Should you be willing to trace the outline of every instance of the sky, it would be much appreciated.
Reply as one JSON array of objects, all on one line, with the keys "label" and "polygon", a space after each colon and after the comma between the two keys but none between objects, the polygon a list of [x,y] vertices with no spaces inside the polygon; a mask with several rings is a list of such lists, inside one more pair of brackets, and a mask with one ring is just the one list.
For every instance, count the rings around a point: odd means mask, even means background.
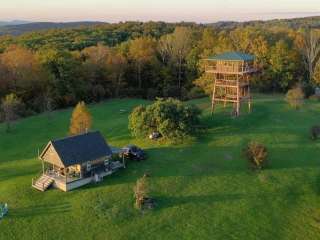
[{"label": "sky", "polygon": [[147,21],[151,20],[158,21],[158,20],[170,22],[187,21],[200,22],[204,23],[225,20],[245,21],[248,20],[263,20],[277,18],[287,18],[320,15],[320,0],[155,0],[53,0],[0,0],[0,20],[11,20],[48,21],[80,21],[84,20],[114,22],[132,20]]}]

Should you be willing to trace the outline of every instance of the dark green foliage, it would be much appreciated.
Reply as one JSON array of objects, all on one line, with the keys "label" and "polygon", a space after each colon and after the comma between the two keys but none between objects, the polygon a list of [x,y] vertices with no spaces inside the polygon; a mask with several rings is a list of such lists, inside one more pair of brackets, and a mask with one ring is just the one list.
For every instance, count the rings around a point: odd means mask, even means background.
[{"label": "dark green foliage", "polygon": [[189,99],[195,99],[205,97],[205,93],[201,88],[197,87],[194,87],[188,92],[187,97]]},{"label": "dark green foliage", "polygon": [[0,107],[1,106],[0,110],[3,115],[3,118],[6,123],[6,130],[8,133],[11,129],[11,126],[12,122],[18,119],[22,114],[24,107],[24,105],[21,100],[14,94],[12,93],[7,95],[2,99]]},{"label": "dark green foliage", "polygon": [[[271,92],[285,92],[297,84],[301,85],[306,96],[313,94],[314,83],[310,81],[299,43],[304,39],[297,27],[317,26],[319,18],[302,19],[261,22],[250,22],[243,24],[215,24],[214,29],[209,25],[201,25],[192,23],[130,22],[115,24],[109,24],[87,25],[80,27],[71,24],[74,28],[30,32],[17,36],[0,36],[0,99],[10,93],[14,93],[25,102],[28,114],[47,111],[46,102],[50,101],[55,108],[62,108],[71,106],[79,101],[96,102],[110,98],[127,97],[144,98],[152,100],[158,97],[170,97],[186,100],[203,96],[203,91],[209,96],[212,92],[212,78],[203,75],[203,65],[200,59],[228,51],[240,51],[252,54],[256,57],[255,63],[259,70],[252,80],[252,87],[260,91]],[[8,54],[12,63],[18,63],[18,69],[10,67],[8,60]],[[9,51],[15,48],[20,49],[14,53]],[[317,61],[320,56],[314,56]],[[35,67],[24,67],[29,65]]]},{"label": "dark green foliage", "polygon": [[200,123],[199,118],[201,112],[197,107],[190,105],[186,105],[178,100],[172,99],[159,99],[154,103],[146,107],[144,106],[139,106],[135,108],[129,117],[129,128],[131,131],[133,136],[146,138],[151,133],[156,131],[160,133],[164,138],[169,140],[180,141],[187,137],[191,136],[195,134]]},{"label": "dark green foliage", "polygon": [[260,170],[264,168],[266,166],[268,153],[267,149],[264,145],[260,143],[255,141],[252,141],[248,143],[249,144],[245,147],[244,152],[246,157],[249,162],[250,165],[253,169]]}]

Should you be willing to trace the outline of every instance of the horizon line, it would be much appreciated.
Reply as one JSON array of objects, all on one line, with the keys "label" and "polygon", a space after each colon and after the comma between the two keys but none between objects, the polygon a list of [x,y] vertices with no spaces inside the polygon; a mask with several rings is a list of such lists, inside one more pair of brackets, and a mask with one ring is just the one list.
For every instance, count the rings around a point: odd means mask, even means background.
[{"label": "horizon line", "polygon": [[[320,11],[316,11],[314,12],[257,12],[255,13],[251,12],[247,12],[239,13],[239,17],[246,15],[253,15],[251,20],[250,18],[241,20],[242,19],[233,19],[229,17],[229,19],[222,18],[218,20],[210,21],[201,21],[182,19],[177,21],[167,20],[143,19],[125,19],[116,21],[100,19],[86,19],[64,20],[57,20],[43,19],[35,20],[22,18],[8,19],[0,19],[0,22],[12,22],[19,21],[29,23],[37,23],[41,22],[46,23],[61,23],[84,22],[97,22],[114,24],[128,22],[158,22],[175,23],[188,22],[192,23],[203,24],[223,22],[237,22],[241,23],[255,21],[283,20],[290,19],[305,18],[320,17]],[[289,14],[296,15],[307,15],[305,16],[294,16],[272,17],[272,15],[291,15]],[[270,15],[270,17],[264,18],[262,17],[258,18],[254,18],[255,15],[264,15],[262,16]]]}]

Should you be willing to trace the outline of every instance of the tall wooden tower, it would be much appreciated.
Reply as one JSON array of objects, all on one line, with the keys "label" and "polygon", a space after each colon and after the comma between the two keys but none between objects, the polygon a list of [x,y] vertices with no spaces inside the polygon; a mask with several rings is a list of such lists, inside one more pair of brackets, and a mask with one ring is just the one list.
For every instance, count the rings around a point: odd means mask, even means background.
[{"label": "tall wooden tower", "polygon": [[246,101],[248,104],[248,108],[251,112],[251,100],[252,102],[250,91],[250,77],[256,70],[254,67],[254,56],[247,54],[236,52],[230,52],[222,54],[205,59],[205,71],[213,77],[214,84],[212,98],[212,112],[214,114],[215,104],[223,102],[225,107],[227,103],[232,103],[234,108],[233,115],[239,116],[240,112],[241,104]]}]

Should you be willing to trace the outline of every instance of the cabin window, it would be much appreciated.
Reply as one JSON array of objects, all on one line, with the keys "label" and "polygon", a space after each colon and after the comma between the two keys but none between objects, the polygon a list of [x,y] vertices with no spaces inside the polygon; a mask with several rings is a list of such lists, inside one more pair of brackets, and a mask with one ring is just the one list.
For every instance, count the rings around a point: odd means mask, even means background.
[{"label": "cabin window", "polygon": [[85,167],[87,167],[87,171],[91,171],[91,162],[87,162],[87,166]]},{"label": "cabin window", "polygon": [[107,159],[104,161],[104,165],[107,166],[108,166],[110,162],[109,163],[109,159]]}]

